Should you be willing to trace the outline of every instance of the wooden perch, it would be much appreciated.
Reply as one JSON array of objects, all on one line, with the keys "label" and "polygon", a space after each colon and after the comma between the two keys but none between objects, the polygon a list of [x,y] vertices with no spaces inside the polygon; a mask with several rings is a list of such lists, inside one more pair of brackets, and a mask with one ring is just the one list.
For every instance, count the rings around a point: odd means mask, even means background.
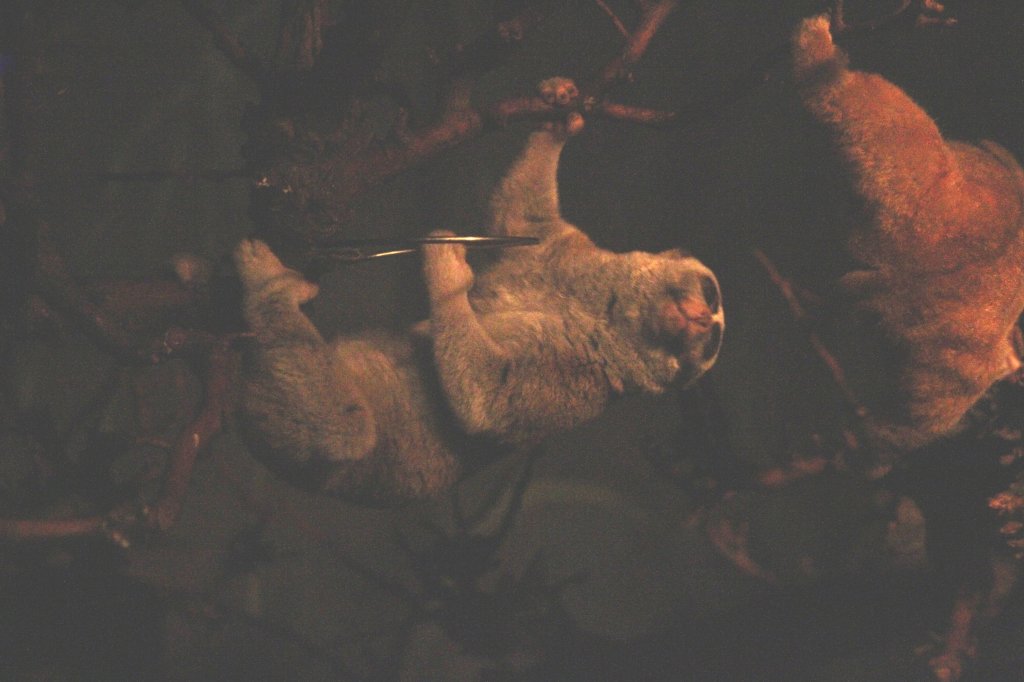
[{"label": "wooden perch", "polygon": [[150,510],[148,516],[149,524],[159,531],[166,531],[174,524],[180,512],[196,458],[214,436],[221,430],[222,418],[228,407],[234,366],[234,356],[229,350],[231,338],[225,338],[211,348],[207,358],[204,404],[197,416],[180,435],[169,464],[160,499]]},{"label": "wooden perch", "polygon": [[[308,155],[299,160],[275,153],[256,173],[256,187],[260,189],[267,204],[273,206],[286,221],[280,236],[286,240],[297,238],[313,245],[330,241],[346,220],[354,200],[382,182],[488,130],[499,129],[516,120],[562,120],[573,113],[647,125],[667,125],[676,121],[676,113],[611,102],[604,98],[604,92],[642,58],[655,35],[676,5],[676,0],[662,0],[644,5],[637,29],[630,35],[624,48],[602,71],[592,86],[572,107],[554,107],[538,97],[513,97],[484,105],[471,105],[466,80],[457,80],[445,112],[436,122],[417,128],[408,127],[408,115],[401,111],[393,123],[394,135],[390,143],[353,143],[310,159]],[[530,7],[464,48],[458,48],[438,67],[449,76],[456,76],[469,70],[468,64],[491,63],[486,58],[469,59],[470,54],[502,55],[521,41],[523,32],[539,23],[544,13]],[[354,114],[342,119],[335,136],[346,139]],[[291,131],[290,139],[295,136],[293,120],[276,123]]]}]

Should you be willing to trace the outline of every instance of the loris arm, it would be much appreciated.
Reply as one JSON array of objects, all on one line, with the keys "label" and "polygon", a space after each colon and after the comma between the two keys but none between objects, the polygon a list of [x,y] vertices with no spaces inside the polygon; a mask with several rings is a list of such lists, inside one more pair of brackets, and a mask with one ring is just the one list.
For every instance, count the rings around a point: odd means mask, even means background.
[{"label": "loris arm", "polygon": [[[557,172],[561,153],[568,137],[581,131],[583,124],[578,114],[570,114],[566,123],[548,123],[546,129],[531,133],[525,148],[496,189],[491,199],[492,220],[490,230],[491,234],[500,235],[548,237],[572,227],[563,220],[560,211],[557,184]],[[572,80],[555,76],[540,83],[539,90],[543,99],[554,106],[566,106],[576,99],[579,93]]]},{"label": "loris arm", "polygon": [[804,20],[793,36],[794,71],[806,106],[814,116],[837,133],[839,145],[857,178],[859,192],[872,206],[881,208],[882,218],[891,220],[897,225],[921,218],[920,208],[943,196],[944,189],[957,184],[959,173],[955,157],[933,120],[899,88],[878,75],[849,70],[845,53],[833,43],[828,17],[820,16]]},{"label": "loris arm", "polygon": [[568,428],[598,414],[612,393],[600,362],[587,356],[587,350],[574,348],[562,332],[563,320],[553,313],[506,313],[481,319],[472,308],[467,294],[473,282],[473,274],[465,260],[463,247],[455,245],[433,245],[424,248],[425,271],[431,306],[430,326],[438,375],[455,415],[467,432],[488,434],[510,442],[532,440],[551,432]]}]

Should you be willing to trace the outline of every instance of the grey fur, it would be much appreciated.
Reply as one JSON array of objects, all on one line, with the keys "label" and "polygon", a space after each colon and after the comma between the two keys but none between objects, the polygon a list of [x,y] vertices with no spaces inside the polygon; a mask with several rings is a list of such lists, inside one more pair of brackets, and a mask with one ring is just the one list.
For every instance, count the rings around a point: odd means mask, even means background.
[{"label": "grey fur", "polygon": [[[385,502],[432,496],[455,481],[466,434],[506,444],[526,445],[597,416],[616,395],[632,391],[660,392],[675,380],[694,381],[716,361],[724,319],[720,305],[713,311],[703,304],[702,276],[717,284],[711,271],[695,259],[676,252],[614,254],[595,246],[588,237],[560,217],[556,185],[557,162],[565,141],[565,131],[536,131],[494,195],[491,234],[530,235],[542,238],[539,246],[508,250],[495,265],[475,276],[460,245],[424,246],[424,273],[430,301],[430,320],[406,338],[358,337],[325,342],[298,306],[316,294],[316,287],[281,264],[261,241],[243,241],[234,254],[245,290],[245,317],[257,336],[252,360],[247,364],[244,408],[252,425],[268,446],[279,469],[295,481],[313,489]],[[695,310],[704,312],[700,319],[686,317]]]}]

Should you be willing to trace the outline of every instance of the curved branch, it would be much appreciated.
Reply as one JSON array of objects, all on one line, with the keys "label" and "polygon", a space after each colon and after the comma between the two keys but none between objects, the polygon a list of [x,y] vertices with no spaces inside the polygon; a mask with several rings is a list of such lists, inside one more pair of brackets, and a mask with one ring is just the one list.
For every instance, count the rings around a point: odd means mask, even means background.
[{"label": "curved branch", "polygon": [[607,3],[602,0],[595,0],[595,2],[601,9],[608,16],[616,30],[624,37],[628,39],[630,38],[630,33],[623,23]]},{"label": "curved branch", "polygon": [[166,531],[175,523],[180,512],[196,458],[221,429],[223,416],[228,408],[235,362],[229,347],[237,336],[224,336],[210,349],[205,386],[205,401],[202,409],[180,435],[171,457],[160,498],[152,507],[142,507],[142,514],[137,503],[128,503],[117,507],[106,514],[64,519],[0,519],[0,538],[16,540],[49,539],[95,536],[102,536],[126,549],[130,544],[128,536],[135,529]]},{"label": "curved branch", "polygon": [[[842,395],[848,407],[857,418],[862,420],[868,418],[868,410],[856,397],[847,380],[845,371],[837,359],[827,348],[816,332],[809,331],[808,338],[815,352],[827,367],[836,386]],[[795,321],[800,324],[807,325],[809,317],[796,295],[790,282],[781,274],[767,255],[761,249],[755,249],[753,254],[785,300]]]},{"label": "curved branch", "polygon": [[651,41],[668,17],[678,5],[678,0],[660,0],[643,4],[640,19],[637,27],[631,34],[623,51],[604,67],[597,80],[583,92],[586,97],[598,97],[620,79],[627,78],[633,66],[640,61],[648,48]]},{"label": "curved branch", "polygon": [[207,359],[207,374],[205,388],[205,399],[203,407],[191,424],[180,435],[166,476],[160,500],[149,510],[149,523],[158,530],[165,531],[175,523],[182,507],[184,496],[191,478],[192,469],[199,452],[207,446],[211,438],[221,430],[222,418],[226,410],[234,365],[233,356],[229,350],[230,340],[223,340],[212,348]]}]

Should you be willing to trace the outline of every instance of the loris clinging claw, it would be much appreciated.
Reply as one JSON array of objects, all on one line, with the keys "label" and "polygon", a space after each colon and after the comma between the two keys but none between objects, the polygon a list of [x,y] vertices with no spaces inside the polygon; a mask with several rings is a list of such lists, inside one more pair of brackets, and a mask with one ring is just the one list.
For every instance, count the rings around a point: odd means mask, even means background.
[{"label": "loris clinging claw", "polygon": [[1024,307],[1024,172],[1007,151],[988,141],[977,146],[944,139],[933,120],[899,88],[878,75],[848,69],[846,55],[833,42],[827,16],[805,19],[793,36],[794,73],[806,108],[826,127],[846,163],[857,195],[863,200],[863,215],[845,245],[859,266],[841,279],[839,354],[870,413],[868,427],[880,450],[903,451],[923,445],[956,430],[968,410],[996,381],[1020,367],[1016,323]]},{"label": "loris clinging claw", "polygon": [[[429,334],[394,337],[377,334],[324,341],[298,305],[316,293],[314,286],[283,266],[262,242],[243,241],[234,254],[245,290],[244,315],[257,338],[246,367],[245,414],[273,466],[290,480],[312,489],[383,502],[426,497],[445,489],[457,476],[462,443],[470,436],[502,444],[526,445],[597,416],[616,395],[637,391],[660,392],[674,382],[693,382],[716,362],[725,321],[717,279],[707,267],[683,252],[617,254],[601,249],[560,215],[556,179],[559,156],[568,136],[582,128],[580,115],[567,113],[567,122],[531,134],[525,149],[493,193],[489,234],[539,237],[537,246],[509,250],[490,268],[474,274],[460,245],[442,244],[423,247],[424,273],[430,306]],[[554,106],[567,106],[578,91],[569,79],[550,79],[541,85],[542,93]]]}]

